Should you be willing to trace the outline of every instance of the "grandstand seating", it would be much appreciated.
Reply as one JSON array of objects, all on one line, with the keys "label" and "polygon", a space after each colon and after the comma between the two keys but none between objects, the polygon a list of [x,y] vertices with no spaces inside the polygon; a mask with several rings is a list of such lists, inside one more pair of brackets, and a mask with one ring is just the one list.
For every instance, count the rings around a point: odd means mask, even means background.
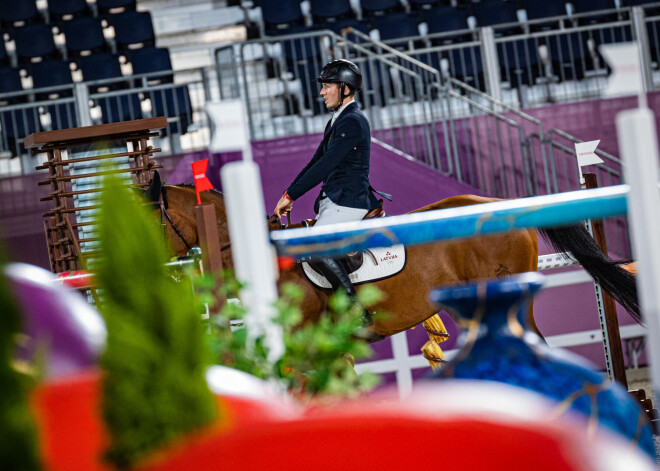
[{"label": "grandstand seating", "polygon": [[13,30],[11,34],[16,44],[16,53],[19,64],[25,64],[49,59],[57,56],[58,52],[54,42],[52,30],[50,25],[38,24],[30,24]]},{"label": "grandstand seating", "polygon": [[442,0],[409,0],[410,7],[414,10],[427,10],[432,8],[443,3]]},{"label": "grandstand seating", "polygon": [[474,4],[472,8],[478,27],[490,26],[508,23],[513,23],[517,25],[507,30],[497,30],[503,33],[520,33],[521,31],[518,25],[517,9],[515,4],[505,0],[487,0]]},{"label": "grandstand seating", "polygon": [[24,26],[32,23],[43,22],[43,18],[38,10],[34,0],[2,0],[0,3],[0,25],[3,29]]},{"label": "grandstand seating", "polygon": [[415,37],[419,36],[418,21],[417,16],[406,13],[393,13],[388,15],[376,17],[372,23],[379,32],[381,41],[386,41],[400,38]]},{"label": "grandstand seating", "polygon": [[[31,64],[28,69],[32,78],[34,88],[38,89],[48,87],[69,86],[73,83],[70,67],[68,62],[58,59]],[[75,107],[74,103],[62,103],[52,104],[46,105],[45,110],[51,117],[50,129],[65,129],[77,126],[78,124],[75,112]],[[37,93],[36,98],[39,100],[50,100],[65,97],[70,97],[74,94],[70,86],[63,89],[50,90],[45,93]]]},{"label": "grandstand seating", "polygon": [[[164,48],[144,48],[127,52],[127,59],[132,64],[133,74],[137,75],[146,74],[152,72],[157,72],[172,71],[172,66],[169,51]],[[157,84],[162,83],[170,83],[175,80],[172,74],[165,75],[159,74],[146,79],[151,83]]]},{"label": "grandstand seating", "polygon": [[[521,5],[525,11],[528,20],[539,20],[544,18],[557,17],[566,15],[567,13],[565,1],[561,0],[547,0],[543,1],[533,0],[522,0]],[[548,29],[550,24],[541,22],[539,23],[535,23],[531,30],[539,30]]]},{"label": "grandstand seating", "polygon": [[106,42],[103,31],[103,27],[100,19],[89,17],[84,17],[65,22],[62,26],[62,30],[66,40],[66,47],[69,57],[77,57],[83,55],[87,55],[99,52],[110,52],[110,45]]},{"label": "grandstand seating", "polygon": [[136,10],[136,0],[96,0],[96,3],[99,15],[104,16],[113,14],[117,14]]},{"label": "grandstand seating", "polygon": [[497,49],[500,65],[502,81],[508,83],[511,88],[517,88],[521,85],[534,85],[537,79],[543,75],[543,66],[539,59],[538,50],[538,46],[535,40],[531,39],[523,41],[517,41],[501,43],[497,45]]},{"label": "grandstand seating", "polygon": [[92,12],[87,3],[86,0],[48,0],[48,10],[51,22],[56,22],[67,21],[76,18],[86,16],[90,16]]},{"label": "grandstand seating", "polygon": [[330,1],[326,0],[310,0],[310,8],[312,17],[315,23],[321,25],[329,21],[335,21],[347,18],[353,17],[354,13],[349,0],[334,0]]},{"label": "grandstand seating", "polygon": [[584,78],[585,73],[589,59],[587,41],[587,37],[581,33],[574,33],[569,35],[555,36],[547,39],[548,44],[553,73],[558,81],[577,80]]},{"label": "grandstand seating", "polygon": [[60,59],[54,59],[51,60],[28,65],[28,70],[33,81],[33,87],[36,89],[64,85],[69,85],[73,83],[70,67],[68,63]]},{"label": "grandstand seating", "polygon": [[10,61],[9,55],[7,53],[5,43],[0,34],[0,65],[8,65]]},{"label": "grandstand seating", "polygon": [[139,47],[150,47],[155,45],[155,36],[150,12],[141,12],[129,11],[116,15],[112,15],[108,17],[108,22],[114,27],[115,33],[115,40],[119,50],[124,50],[135,49]]},{"label": "grandstand seating", "polygon": [[[0,94],[15,92],[23,90],[19,71],[5,66],[0,66]],[[8,104],[16,101],[18,98],[0,98],[0,104]]]},{"label": "grandstand seating", "polygon": [[403,7],[399,0],[360,0],[360,3],[364,16],[370,17],[383,15],[400,10],[403,10]]},{"label": "grandstand seating", "polygon": [[[115,78],[122,77],[121,65],[117,56],[109,53],[101,53],[92,55],[80,57],[75,60],[78,67],[82,71],[83,80],[87,82]],[[92,90],[94,92],[98,91],[98,87],[93,87]],[[110,84],[110,88],[115,88],[119,86]]]},{"label": "grandstand seating", "polygon": [[261,0],[262,15],[265,25],[266,31],[277,29],[288,28],[303,24],[304,19],[299,0]]},{"label": "grandstand seating", "polygon": [[423,13],[424,20],[427,24],[429,34],[449,33],[453,31],[463,31],[463,33],[455,35],[442,36],[442,38],[434,42],[438,44],[453,42],[458,42],[469,39],[469,34],[465,35],[465,31],[468,27],[467,18],[468,16],[465,10],[456,8],[443,6],[434,8]]},{"label": "grandstand seating", "polygon": [[364,34],[368,34],[370,29],[370,24],[366,21],[362,21],[355,19],[347,19],[334,22],[329,22],[322,26],[324,29],[328,29],[339,35],[341,34],[342,30],[352,28]]}]

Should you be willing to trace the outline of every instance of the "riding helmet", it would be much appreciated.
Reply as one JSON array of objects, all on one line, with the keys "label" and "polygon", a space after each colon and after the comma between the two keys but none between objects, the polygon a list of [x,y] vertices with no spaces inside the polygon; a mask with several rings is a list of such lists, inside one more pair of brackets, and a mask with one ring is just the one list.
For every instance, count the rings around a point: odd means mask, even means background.
[{"label": "riding helmet", "polygon": [[320,83],[336,83],[340,84],[343,93],[344,86],[341,84],[347,85],[352,92],[359,92],[362,88],[362,75],[357,66],[357,65],[350,61],[343,59],[337,59],[330,62],[324,66],[317,80]]}]

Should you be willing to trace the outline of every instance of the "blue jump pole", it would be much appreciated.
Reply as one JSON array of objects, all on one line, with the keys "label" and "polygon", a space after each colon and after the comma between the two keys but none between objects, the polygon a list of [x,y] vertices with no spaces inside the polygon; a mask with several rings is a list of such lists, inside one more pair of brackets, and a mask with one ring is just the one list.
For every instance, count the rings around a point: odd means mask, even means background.
[{"label": "blue jump pole", "polygon": [[629,191],[628,184],[609,187],[533,197],[439,210],[326,226],[271,232],[270,237],[279,255],[300,258],[312,256],[331,255],[399,244],[412,245],[498,233],[529,228],[543,228],[573,224],[588,219],[598,219],[627,214],[626,198]]}]

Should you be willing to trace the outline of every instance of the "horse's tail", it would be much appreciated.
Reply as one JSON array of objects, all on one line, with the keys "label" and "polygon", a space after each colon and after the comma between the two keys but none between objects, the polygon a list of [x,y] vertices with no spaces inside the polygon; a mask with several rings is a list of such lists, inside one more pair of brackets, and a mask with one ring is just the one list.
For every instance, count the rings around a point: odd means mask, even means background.
[{"label": "horse's tail", "polygon": [[642,318],[639,308],[635,278],[633,274],[621,267],[620,263],[613,260],[603,252],[583,225],[570,225],[572,226],[542,229],[538,229],[542,236],[548,242],[559,252],[569,252],[598,284],[614,298],[638,323],[642,324]]}]

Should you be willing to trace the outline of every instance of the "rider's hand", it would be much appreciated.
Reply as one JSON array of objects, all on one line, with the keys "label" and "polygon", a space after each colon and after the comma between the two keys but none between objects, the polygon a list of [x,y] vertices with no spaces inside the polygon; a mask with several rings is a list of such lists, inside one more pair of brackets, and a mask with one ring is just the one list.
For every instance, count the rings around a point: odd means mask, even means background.
[{"label": "rider's hand", "polygon": [[274,214],[278,216],[278,218],[282,218],[286,213],[291,211],[293,201],[287,198],[285,193],[278,202],[274,211]]}]

